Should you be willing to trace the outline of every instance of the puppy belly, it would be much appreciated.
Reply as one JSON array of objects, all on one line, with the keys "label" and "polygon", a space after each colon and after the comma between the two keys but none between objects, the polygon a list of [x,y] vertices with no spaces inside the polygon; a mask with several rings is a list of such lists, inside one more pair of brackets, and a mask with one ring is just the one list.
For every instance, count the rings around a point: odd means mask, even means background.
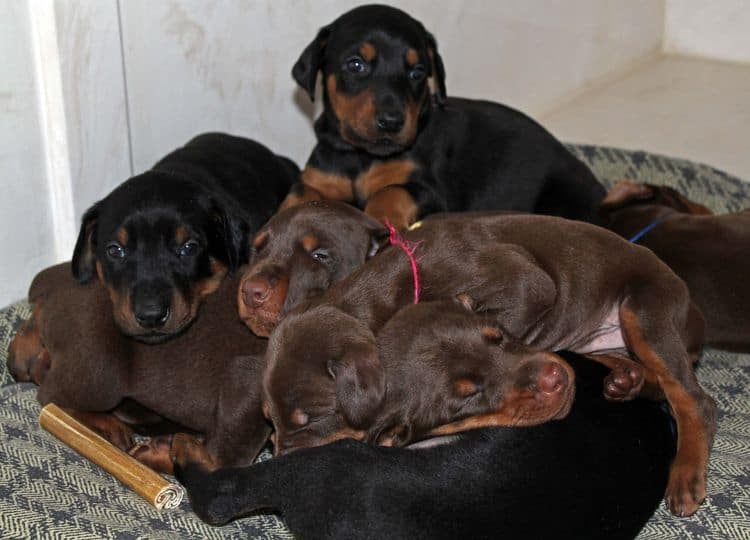
[{"label": "puppy belly", "polygon": [[570,349],[574,352],[581,354],[589,354],[619,351],[625,351],[626,347],[622,333],[619,317],[619,306],[615,305],[610,311],[598,327],[585,338],[574,344]]}]

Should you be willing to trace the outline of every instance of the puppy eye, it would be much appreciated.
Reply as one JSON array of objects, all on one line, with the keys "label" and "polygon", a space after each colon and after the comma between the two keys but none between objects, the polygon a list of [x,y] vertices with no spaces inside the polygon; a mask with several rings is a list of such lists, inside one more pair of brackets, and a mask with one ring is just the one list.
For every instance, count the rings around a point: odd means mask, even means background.
[{"label": "puppy eye", "polygon": [[423,80],[426,75],[426,71],[423,65],[417,65],[410,70],[408,74],[409,79],[416,82]]},{"label": "puppy eye", "polygon": [[109,257],[115,260],[121,260],[126,257],[126,253],[124,248],[120,244],[116,242],[112,242],[106,246],[106,252]]},{"label": "puppy eye", "polygon": [[357,74],[361,74],[365,73],[368,68],[367,64],[360,56],[354,56],[347,59],[344,65],[344,69],[350,73]]},{"label": "puppy eye", "polygon": [[198,242],[194,240],[189,240],[179,247],[178,252],[178,257],[186,257],[195,255],[197,253],[199,246]]},{"label": "puppy eye", "polygon": [[330,256],[329,252],[323,249],[316,249],[310,253],[311,257],[320,262],[325,263],[330,260]]}]

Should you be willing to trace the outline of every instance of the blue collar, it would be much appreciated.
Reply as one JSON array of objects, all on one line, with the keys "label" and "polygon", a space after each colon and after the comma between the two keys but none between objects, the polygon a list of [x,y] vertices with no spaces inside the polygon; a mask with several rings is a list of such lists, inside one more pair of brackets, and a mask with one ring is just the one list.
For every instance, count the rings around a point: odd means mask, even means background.
[{"label": "blue collar", "polygon": [[636,243],[644,236],[657,226],[667,219],[668,215],[652,222],[639,231],[629,239],[629,242]]}]

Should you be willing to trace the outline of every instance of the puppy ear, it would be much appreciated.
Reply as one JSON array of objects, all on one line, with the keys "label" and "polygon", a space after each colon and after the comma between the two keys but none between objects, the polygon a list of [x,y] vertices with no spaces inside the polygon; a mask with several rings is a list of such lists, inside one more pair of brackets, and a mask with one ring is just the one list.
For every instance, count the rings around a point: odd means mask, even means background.
[{"label": "puppy ear", "polygon": [[654,190],[648,185],[635,182],[629,179],[623,178],[616,183],[609,191],[605,197],[601,202],[601,206],[611,208],[622,206],[631,201],[636,200],[646,200],[654,197]]},{"label": "puppy ear", "polygon": [[349,425],[356,428],[365,426],[372,421],[379,410],[385,396],[385,374],[375,349],[361,350],[350,350],[342,359],[332,359],[328,361],[327,366],[328,372],[335,382],[337,401],[341,411]]},{"label": "puppy ear", "polygon": [[314,101],[316,84],[318,71],[322,70],[325,47],[331,30],[330,26],[322,27],[313,41],[306,47],[293,67],[292,71],[292,75],[295,80],[308,94],[311,100]]},{"label": "puppy ear", "polygon": [[377,254],[387,243],[389,233],[383,223],[376,219],[366,214],[362,213],[361,218],[364,224],[365,228],[369,233],[370,237],[370,245],[365,259],[369,259]]},{"label": "puppy ear", "polygon": [[246,221],[227,211],[225,207],[217,201],[212,201],[211,212],[212,227],[209,233],[209,253],[227,265],[230,273],[236,271],[242,264],[246,263],[249,257],[249,226]]},{"label": "puppy ear", "polygon": [[443,62],[437,48],[437,42],[433,35],[425,31],[428,48],[428,52],[431,62],[431,69],[429,79],[432,92],[438,105],[444,105],[446,98],[446,87],[445,80],[446,76]]},{"label": "puppy ear", "polygon": [[73,276],[79,283],[86,283],[91,280],[95,272],[96,257],[95,252],[95,240],[100,202],[97,202],[86,211],[83,217],[81,226],[74,250],[71,264]]}]

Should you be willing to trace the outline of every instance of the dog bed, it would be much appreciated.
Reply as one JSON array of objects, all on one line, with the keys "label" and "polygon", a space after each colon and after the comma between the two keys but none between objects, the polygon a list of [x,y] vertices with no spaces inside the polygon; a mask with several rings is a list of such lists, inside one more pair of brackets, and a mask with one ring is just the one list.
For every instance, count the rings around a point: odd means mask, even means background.
[{"label": "dog bed", "polygon": [[[36,390],[32,384],[14,384],[6,368],[7,348],[15,329],[31,313],[28,303],[21,301],[0,311],[0,538],[126,539],[147,538],[171,539],[200,538],[210,539],[241,538],[286,539],[292,537],[282,520],[272,514],[255,515],[218,528],[205,525],[192,513],[187,499],[176,510],[158,511],[92,464],[61,444],[37,425],[40,407],[35,398]],[[639,540],[696,539],[750,539],[750,356],[709,349],[705,351],[697,373],[702,385],[716,399],[719,409],[718,430],[709,466],[708,500],[692,518],[676,519],[662,505],[640,533]],[[568,149],[588,164],[607,188],[623,176],[642,182],[670,185],[717,213],[733,212],[750,206],[750,185],[708,166],[638,151],[629,151],[597,146],[571,145]],[[266,449],[260,459],[267,459],[271,456]]]}]

